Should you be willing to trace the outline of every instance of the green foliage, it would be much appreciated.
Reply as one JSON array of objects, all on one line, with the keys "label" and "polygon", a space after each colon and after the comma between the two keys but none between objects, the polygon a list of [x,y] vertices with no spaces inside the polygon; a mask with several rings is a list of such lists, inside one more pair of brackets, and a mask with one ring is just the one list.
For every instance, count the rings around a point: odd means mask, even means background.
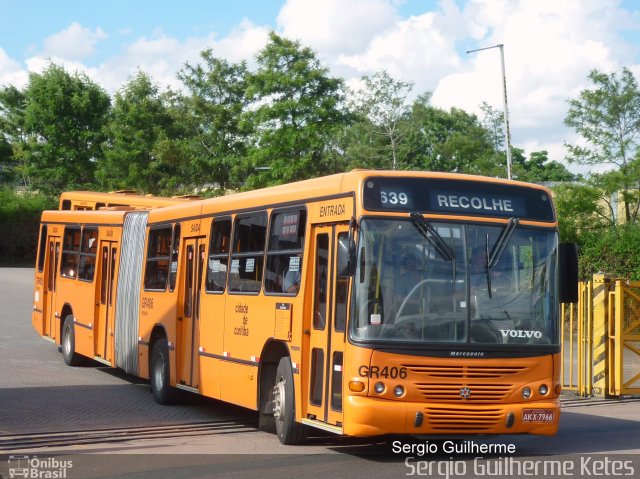
[{"label": "green foliage", "polygon": [[634,280],[640,280],[640,228],[636,223],[617,228],[606,229],[597,234],[582,234],[582,245],[580,249],[580,277],[584,280],[589,279],[594,273],[604,273],[613,277]]},{"label": "green foliage", "polygon": [[597,234],[615,225],[612,221],[612,212],[609,205],[602,201],[602,190],[591,185],[578,183],[574,184],[568,183],[553,187],[556,210],[559,219],[560,241],[581,243],[583,235],[590,235]]},{"label": "green foliage", "polygon": [[53,196],[66,189],[74,189],[90,187],[94,184],[95,163],[101,159],[101,146],[103,139],[103,130],[110,105],[110,99],[106,92],[84,75],[67,73],[62,67],[53,64],[40,74],[32,73],[29,77],[29,81],[23,93],[25,101],[23,115],[25,138],[21,139],[15,147],[20,150],[33,188],[49,196]]},{"label": "green foliage", "polygon": [[621,169],[637,156],[640,133],[640,90],[633,74],[629,69],[623,68],[619,77],[616,73],[606,74],[593,70],[588,77],[595,86],[593,90],[587,89],[580,92],[578,98],[569,101],[569,108],[565,121],[566,125],[575,129],[578,134],[587,141],[587,145],[567,145],[570,154],[569,159],[579,163],[595,165],[612,164]]},{"label": "green foliage", "polygon": [[234,64],[222,59],[214,57],[212,50],[206,50],[201,53],[203,63],[195,65],[187,64],[178,74],[178,78],[182,81],[188,92],[188,96],[176,95],[172,110],[176,123],[183,133],[179,147],[187,167],[186,182],[196,188],[217,185],[221,188],[238,186],[238,179],[233,180],[231,173],[236,166],[240,164],[246,155],[245,132],[242,127],[242,116],[247,104],[245,96],[248,72],[245,62]]},{"label": "green foliage", "polygon": [[170,138],[172,121],[157,85],[153,84],[151,78],[143,72],[138,72],[116,95],[107,126],[105,130],[107,139],[104,151],[104,158],[97,166],[96,176],[103,189],[135,189],[145,192],[156,194],[172,190],[176,185],[170,180],[177,175],[175,165],[170,161],[163,161],[169,155],[161,149],[162,143]]},{"label": "green foliage", "polygon": [[412,123],[404,121],[411,110],[406,98],[413,88],[412,82],[405,82],[393,79],[385,70],[370,76],[362,76],[362,88],[351,92],[350,108],[359,119],[357,131],[364,136],[354,150],[358,151],[362,147],[379,158],[373,160],[378,166],[393,169],[402,168],[400,155],[402,141]]},{"label": "green foliage", "polygon": [[247,161],[234,170],[237,178],[247,177],[246,186],[252,188],[304,179],[333,172],[334,158],[330,151],[336,135],[347,123],[349,118],[344,107],[344,88],[342,80],[330,77],[327,68],[322,66],[312,50],[295,42],[283,38],[272,32],[266,45],[257,56],[258,70],[248,75],[246,95],[249,103],[243,115],[243,126],[248,133]]},{"label": "green foliage", "polygon": [[504,171],[496,160],[487,130],[481,125],[477,117],[460,109],[452,108],[448,111],[434,107],[429,104],[430,94],[418,96],[412,107],[409,119],[411,126],[405,143],[407,147],[406,163],[410,168],[433,171],[457,172],[495,176],[499,176]]},{"label": "green foliage", "polygon": [[617,73],[605,74],[594,70],[588,75],[595,88],[582,90],[577,99],[570,100],[565,124],[575,129],[585,142],[567,146],[570,161],[590,165],[609,165],[612,170],[593,176],[593,180],[608,194],[621,190],[625,198],[630,201],[625,204],[625,222],[636,222],[638,218],[638,191],[640,191],[640,90],[633,74],[629,69],[623,68],[619,76]]},{"label": "green foliage", "polygon": [[547,151],[537,151],[530,154],[528,159],[526,159],[522,150],[513,148],[513,178],[521,181],[538,182],[569,182],[579,180],[578,176],[572,173],[563,165],[555,161],[549,161]]},{"label": "green foliage", "polygon": [[35,265],[36,247],[40,216],[43,209],[55,208],[56,204],[43,195],[25,193],[20,195],[8,188],[1,188],[0,193],[0,229],[3,233],[0,237],[0,264],[7,265],[27,265],[31,266]]}]

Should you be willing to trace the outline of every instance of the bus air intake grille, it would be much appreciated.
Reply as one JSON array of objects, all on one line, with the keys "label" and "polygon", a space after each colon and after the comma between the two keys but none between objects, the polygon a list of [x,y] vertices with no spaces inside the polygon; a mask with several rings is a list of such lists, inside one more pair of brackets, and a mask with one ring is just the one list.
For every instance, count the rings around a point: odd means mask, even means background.
[{"label": "bus air intake grille", "polygon": [[479,366],[457,365],[446,365],[436,366],[408,364],[403,364],[411,373],[421,375],[437,378],[483,379],[497,379],[507,377],[527,371],[528,368],[524,366]]},{"label": "bus air intake grille", "polygon": [[[513,391],[514,386],[502,384],[498,385],[486,384],[450,384],[416,383],[415,387],[421,393],[425,400],[432,401],[454,401],[458,402],[462,401],[477,402],[495,402],[503,400]],[[467,397],[461,397],[461,390],[466,387],[470,393]]]},{"label": "bus air intake grille", "polygon": [[486,432],[494,430],[504,423],[504,414],[502,410],[498,409],[486,409],[482,410],[453,408],[427,407],[424,411],[426,425],[432,430],[443,431],[467,431]]}]

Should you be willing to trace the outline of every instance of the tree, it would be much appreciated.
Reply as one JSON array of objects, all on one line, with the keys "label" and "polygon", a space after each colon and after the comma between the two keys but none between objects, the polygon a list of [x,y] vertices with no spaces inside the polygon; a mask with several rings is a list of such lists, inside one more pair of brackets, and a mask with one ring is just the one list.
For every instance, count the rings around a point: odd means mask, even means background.
[{"label": "tree", "polygon": [[487,130],[481,125],[477,117],[460,109],[452,108],[448,111],[430,105],[430,92],[419,96],[412,105],[410,113],[407,117],[408,129],[403,145],[406,165],[410,168],[426,170],[478,174],[495,176],[497,167],[495,162],[491,161],[493,150]]},{"label": "tree", "polygon": [[103,187],[109,189],[134,189],[155,194],[173,190],[176,186],[176,180],[171,181],[175,176],[175,166],[170,162],[163,161],[159,154],[160,143],[169,139],[172,120],[158,88],[147,74],[138,71],[115,95],[114,104],[106,131],[107,139],[104,150],[104,159],[97,168],[96,176]]},{"label": "tree", "polygon": [[575,129],[585,142],[566,146],[569,152],[569,161],[589,165],[608,165],[614,170],[599,176],[608,194],[621,189],[625,202],[625,214],[627,222],[637,222],[638,210],[638,191],[640,191],[640,176],[636,175],[640,167],[640,153],[639,149],[640,133],[640,91],[636,80],[629,69],[623,68],[619,75],[615,73],[607,74],[594,70],[587,76],[595,88],[582,90],[577,99],[569,100],[569,108],[565,121],[566,125]]},{"label": "tree", "polygon": [[530,153],[528,160],[521,149],[514,148],[513,157],[513,178],[521,181],[538,182],[549,182],[572,181],[578,180],[579,176],[572,173],[562,164],[548,159],[548,152],[544,150]]},{"label": "tree", "polygon": [[385,70],[370,76],[362,76],[362,87],[352,92],[351,108],[356,114],[361,116],[360,127],[367,127],[367,141],[371,144],[377,143],[385,146],[390,156],[389,166],[394,170],[400,167],[401,158],[399,156],[400,143],[408,130],[408,123],[401,121],[409,114],[410,104],[405,100],[413,87],[412,83],[393,79]]},{"label": "tree", "polygon": [[173,110],[176,121],[184,131],[183,140],[180,146],[192,176],[191,181],[194,187],[199,188],[212,184],[221,187],[239,185],[230,183],[231,179],[230,171],[239,164],[246,154],[246,135],[242,128],[242,115],[247,103],[245,96],[248,72],[245,62],[235,64],[213,56],[212,50],[206,50],[201,53],[203,63],[195,65],[188,64],[177,74],[190,94],[176,97]]},{"label": "tree", "polygon": [[243,117],[243,125],[250,134],[247,153],[248,161],[235,170],[236,177],[240,180],[245,176],[249,188],[294,181],[321,175],[335,171],[335,164],[330,163],[335,157],[330,151],[337,134],[349,120],[344,107],[344,88],[342,80],[330,77],[327,68],[322,66],[311,49],[281,37],[272,32],[266,45],[257,56],[258,69],[247,77],[247,99],[249,103]]},{"label": "tree", "polygon": [[103,131],[110,105],[110,98],[104,90],[83,74],[76,73],[72,75],[66,72],[63,67],[52,64],[40,74],[30,73],[28,84],[22,93],[24,97],[23,138],[13,145],[14,152],[19,150],[33,188],[49,196],[57,195],[61,190],[93,187],[96,163],[100,160]]},{"label": "tree", "polygon": [[25,110],[26,99],[24,93],[12,85],[0,89],[0,168],[2,168],[2,178],[6,181],[17,181],[24,186],[30,186],[30,179],[24,159],[24,154],[22,146],[26,140],[27,136],[24,125],[25,119]]}]

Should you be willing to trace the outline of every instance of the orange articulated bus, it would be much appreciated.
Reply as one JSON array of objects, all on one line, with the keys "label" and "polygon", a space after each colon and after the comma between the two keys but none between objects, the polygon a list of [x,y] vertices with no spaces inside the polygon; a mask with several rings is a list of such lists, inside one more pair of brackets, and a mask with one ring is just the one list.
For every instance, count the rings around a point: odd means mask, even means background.
[{"label": "orange articulated bus", "polygon": [[465,175],[413,172],[356,171],[218,198],[142,211],[46,212],[42,216],[33,320],[36,331],[62,345],[65,361],[71,365],[87,356],[147,379],[158,403],[172,402],[176,387],[259,411],[263,428],[273,428],[283,444],[302,442],[307,426],[356,437],[392,434],[443,435],[528,433],[548,435],[556,433],[559,418],[560,368],[559,302],[576,295],[577,275],[575,250],[558,244],[557,222],[549,191],[538,185]]},{"label": "orange articulated bus", "polygon": [[178,196],[169,198],[150,195],[143,195],[131,190],[122,190],[111,192],[101,192],[81,191],[63,192],[60,197],[59,204],[59,210],[96,210],[102,208],[130,207],[136,209],[146,209],[181,204],[191,200],[198,200],[202,198],[195,196]]}]

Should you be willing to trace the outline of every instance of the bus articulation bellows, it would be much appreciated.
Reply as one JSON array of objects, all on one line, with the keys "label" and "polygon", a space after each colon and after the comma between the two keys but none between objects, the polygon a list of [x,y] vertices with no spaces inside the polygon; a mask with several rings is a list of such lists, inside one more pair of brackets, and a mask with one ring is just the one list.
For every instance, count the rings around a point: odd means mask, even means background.
[{"label": "bus articulation bellows", "polygon": [[555,434],[559,421],[560,365],[559,303],[575,297],[577,280],[575,249],[558,245],[557,222],[549,190],[537,185],[467,175],[356,170],[352,172],[207,200],[198,200],[141,211],[47,211],[42,214],[32,324],[41,335],[61,345],[65,362],[74,366],[88,357],[149,380],[157,402],[172,403],[179,388],[260,411],[261,427],[274,430],[283,444],[301,443],[309,426],[356,437],[395,434],[443,435],[520,433]]}]

